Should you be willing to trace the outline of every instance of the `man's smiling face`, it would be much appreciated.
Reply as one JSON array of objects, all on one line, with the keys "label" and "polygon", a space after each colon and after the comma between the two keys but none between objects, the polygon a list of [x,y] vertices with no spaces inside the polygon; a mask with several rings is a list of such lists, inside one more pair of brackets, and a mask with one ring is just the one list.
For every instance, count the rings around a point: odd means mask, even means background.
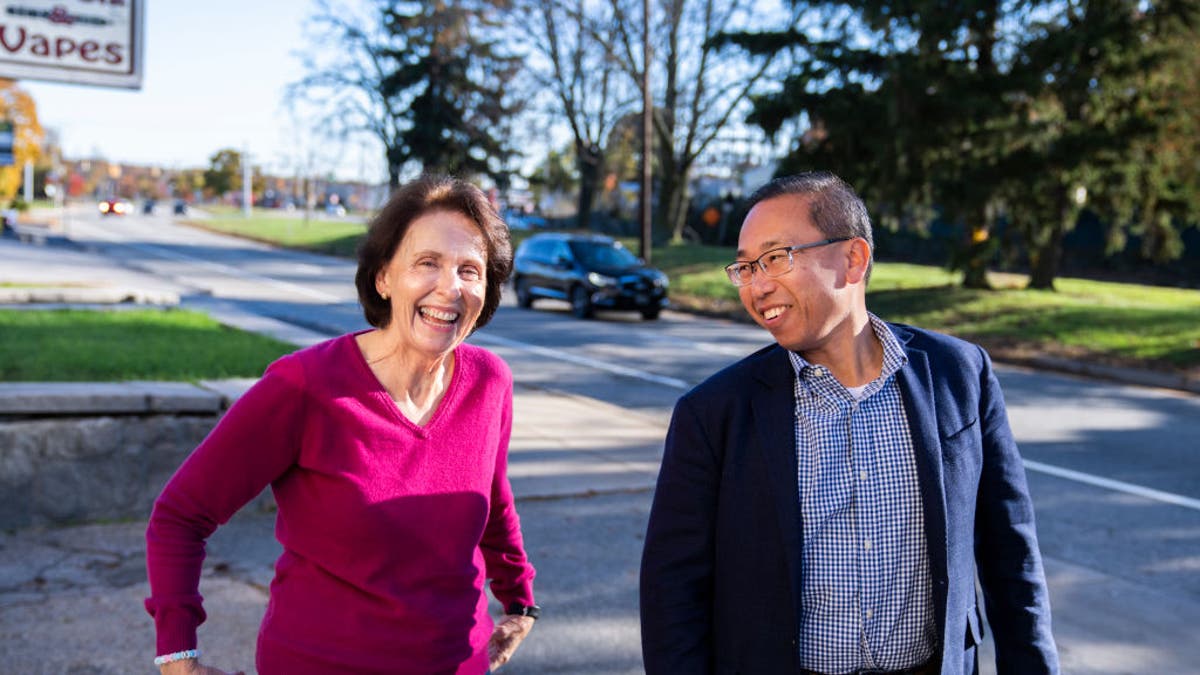
[{"label": "man's smiling face", "polygon": [[[852,296],[846,292],[847,242],[837,242],[830,245],[794,252],[792,270],[778,277],[769,277],[759,269],[755,270],[751,283],[739,288],[740,299],[751,317],[770,332],[782,347],[802,353],[822,350],[831,338],[847,324],[852,307]],[[808,196],[785,195],[759,202],[748,213],[739,236],[737,260],[753,260],[768,250],[816,242],[828,237],[812,224]]]}]

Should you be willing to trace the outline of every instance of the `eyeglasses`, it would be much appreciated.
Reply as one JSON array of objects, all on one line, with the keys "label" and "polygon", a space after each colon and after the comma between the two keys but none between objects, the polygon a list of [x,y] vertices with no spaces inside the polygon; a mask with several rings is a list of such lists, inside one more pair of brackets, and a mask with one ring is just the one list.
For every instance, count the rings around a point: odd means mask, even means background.
[{"label": "eyeglasses", "polygon": [[739,261],[728,265],[724,268],[731,282],[738,287],[744,286],[751,283],[755,269],[759,269],[768,277],[778,277],[788,273],[793,269],[793,254],[802,250],[824,246],[834,243],[850,240],[855,237],[840,237],[827,239],[811,243],[768,250],[753,261]]}]

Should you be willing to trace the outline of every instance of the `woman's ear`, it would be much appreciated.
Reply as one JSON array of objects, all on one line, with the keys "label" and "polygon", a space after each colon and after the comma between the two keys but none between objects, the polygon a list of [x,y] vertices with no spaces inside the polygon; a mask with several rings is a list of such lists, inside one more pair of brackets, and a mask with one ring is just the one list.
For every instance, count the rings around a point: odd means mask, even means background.
[{"label": "woman's ear", "polygon": [[389,299],[389,293],[384,270],[380,270],[376,275],[375,280],[375,289],[382,299],[387,300]]}]

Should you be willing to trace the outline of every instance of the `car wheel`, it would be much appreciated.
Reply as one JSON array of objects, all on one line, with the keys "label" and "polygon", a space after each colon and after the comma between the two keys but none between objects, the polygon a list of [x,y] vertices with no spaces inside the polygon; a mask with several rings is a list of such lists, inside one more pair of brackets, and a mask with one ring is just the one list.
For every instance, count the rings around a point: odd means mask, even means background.
[{"label": "car wheel", "polygon": [[591,318],[593,314],[593,308],[588,291],[582,286],[576,286],[572,288],[571,297],[572,314],[578,318],[584,319]]},{"label": "car wheel", "polygon": [[648,307],[641,310],[641,314],[644,320],[655,320],[659,318],[661,307]]},{"label": "car wheel", "polygon": [[517,278],[514,282],[517,298],[517,305],[521,308],[528,308],[532,307],[533,297],[529,287],[529,282],[523,278]]}]

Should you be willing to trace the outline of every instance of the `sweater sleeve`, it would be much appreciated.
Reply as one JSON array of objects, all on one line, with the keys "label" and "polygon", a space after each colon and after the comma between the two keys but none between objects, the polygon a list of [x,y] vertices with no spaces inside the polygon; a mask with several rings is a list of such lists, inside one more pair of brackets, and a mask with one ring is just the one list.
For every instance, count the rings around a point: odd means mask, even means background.
[{"label": "sweater sleeve", "polygon": [[535,571],[526,556],[513,494],[507,475],[507,461],[512,422],[512,388],[510,383],[506,388],[502,405],[499,444],[492,484],[489,517],[480,546],[484,556],[488,576],[491,580],[491,590],[498,601],[505,607],[514,602],[529,605],[535,604],[532,585]]},{"label": "sweater sleeve", "polygon": [[303,370],[298,358],[287,355],[269,366],[263,377],[232,406],[204,440],[179,467],[154,504],[146,535],[147,567],[151,594],[144,605],[155,621],[158,655],[197,647],[196,629],[205,619],[199,585],[207,538],[239,509],[295,463],[299,450],[305,397]]}]

